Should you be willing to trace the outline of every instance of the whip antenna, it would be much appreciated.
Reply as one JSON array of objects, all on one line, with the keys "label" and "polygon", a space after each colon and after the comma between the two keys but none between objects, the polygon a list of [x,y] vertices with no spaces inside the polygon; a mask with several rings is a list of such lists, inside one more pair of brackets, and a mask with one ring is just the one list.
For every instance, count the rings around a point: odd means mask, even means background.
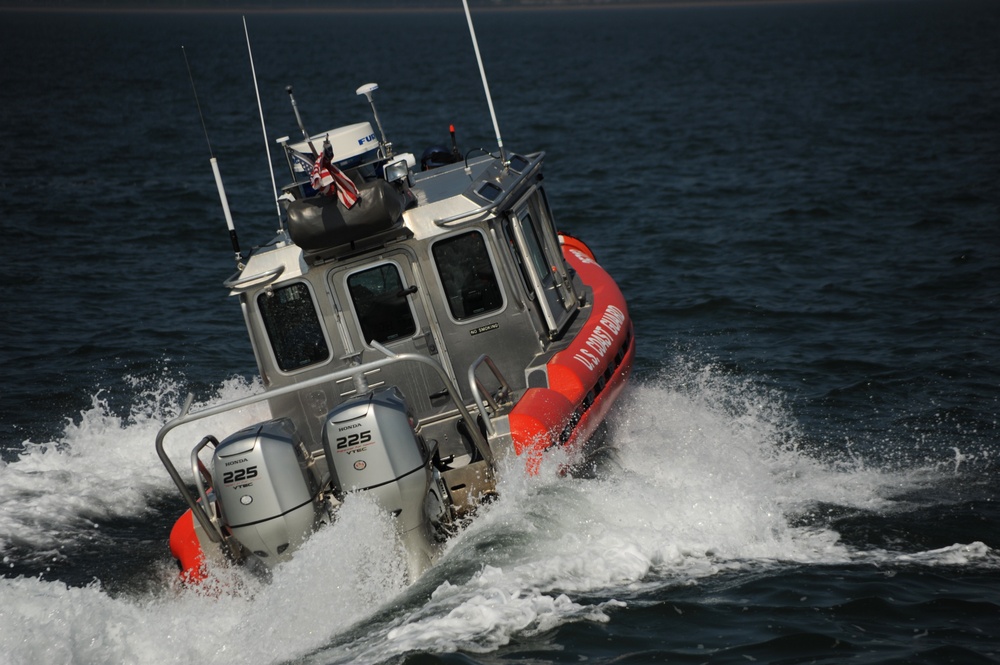
[{"label": "whip antenna", "polygon": [[501,157],[501,161],[505,166],[507,161],[499,128],[481,56],[467,0],[463,0],[463,4],[477,60],[492,120]]},{"label": "whip antenna", "polygon": [[242,261],[243,257],[240,250],[239,243],[217,161],[213,152],[193,77],[184,46],[181,46],[182,51],[192,87],[199,115],[210,154],[210,161],[227,225],[237,265],[242,271],[243,266]]},{"label": "whip antenna", "polygon": [[274,200],[279,222],[279,232],[284,232],[284,229],[274,173],[269,147],[261,102],[250,42],[250,40],[245,16],[243,16],[243,22],[254,84],[265,147],[274,196]]}]

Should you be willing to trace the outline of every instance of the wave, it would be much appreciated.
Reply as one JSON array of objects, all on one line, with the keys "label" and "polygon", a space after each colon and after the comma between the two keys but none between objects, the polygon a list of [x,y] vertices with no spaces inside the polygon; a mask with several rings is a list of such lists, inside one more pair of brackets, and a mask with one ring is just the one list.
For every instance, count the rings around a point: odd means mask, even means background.
[{"label": "wave", "polygon": [[[848,511],[886,514],[909,509],[920,489],[965,471],[935,465],[881,470],[858,457],[829,459],[800,447],[803,436],[780,395],[705,363],[689,360],[649,381],[631,386],[611,417],[605,454],[591,460],[560,450],[549,451],[537,476],[527,476],[518,460],[509,460],[499,475],[500,500],[483,507],[476,521],[446,545],[439,562],[412,585],[406,579],[406,566],[390,521],[364,496],[349,496],[335,523],[320,530],[265,583],[238,570],[215,570],[212,584],[203,589],[180,588],[166,562],[148,572],[161,581],[151,589],[111,594],[98,581],[79,588],[37,576],[0,579],[1,650],[14,662],[312,662],[323,663],[382,662],[413,652],[492,652],[512,642],[562,626],[601,624],[648,595],[771,570],[856,565],[997,567],[998,553],[978,541],[919,552],[842,543],[836,522],[817,515],[825,505]],[[1,468],[0,499],[12,506],[1,522],[3,540],[38,553],[66,552],[100,520],[141,517],[155,511],[155,499],[172,490],[151,446],[156,430],[177,411],[164,405],[177,388],[167,383],[139,396],[129,418],[115,418],[99,395],[78,421],[69,422],[61,439],[45,444],[26,443],[18,459]],[[220,387],[212,402],[255,392],[260,386],[235,379]]]},{"label": "wave", "polygon": [[[48,442],[23,441],[14,459],[0,464],[0,549],[6,564],[11,565],[11,552],[16,551],[18,560],[45,561],[65,559],[74,544],[99,538],[100,523],[115,519],[148,516],[155,501],[175,490],[156,454],[154,444],[156,434],[165,422],[179,415],[180,387],[176,381],[166,379],[147,387],[139,379],[129,379],[129,383],[136,393],[128,416],[118,415],[104,392],[100,391],[91,396],[91,405],[75,418],[68,418],[60,436]],[[194,410],[222,401],[226,401],[261,391],[260,383],[235,377],[220,385],[216,393],[208,402],[192,405]],[[222,426],[231,431],[237,429],[241,421],[253,422],[260,415],[248,412],[233,415]]]}]

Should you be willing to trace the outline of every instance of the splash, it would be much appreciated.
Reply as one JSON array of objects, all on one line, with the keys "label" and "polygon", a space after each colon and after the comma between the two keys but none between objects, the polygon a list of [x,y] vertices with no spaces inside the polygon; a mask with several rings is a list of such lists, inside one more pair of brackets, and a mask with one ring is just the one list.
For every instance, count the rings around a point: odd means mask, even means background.
[{"label": "splash", "polygon": [[936,466],[881,471],[855,452],[845,460],[838,452],[823,459],[802,450],[802,437],[781,396],[712,366],[689,363],[651,383],[633,386],[614,415],[611,442],[615,451],[591,477],[567,477],[560,471],[581,462],[562,451],[550,451],[536,476],[526,476],[515,459],[499,473],[500,501],[485,508],[469,528],[449,544],[443,559],[407,594],[423,594],[420,604],[359,635],[348,646],[334,645],[316,655],[316,662],[387,661],[413,651],[488,653],[516,641],[571,622],[606,622],[634,597],[672,587],[702,584],[721,575],[787,566],[875,564],[908,565],[997,564],[1000,558],[980,542],[929,552],[908,553],[856,549],[842,543],[837,530],[822,520],[804,519],[819,505],[882,513],[900,509],[897,496],[942,478]]},{"label": "splash", "polygon": [[[176,381],[164,379],[151,386],[131,378],[129,383],[136,392],[128,416],[118,415],[109,403],[108,395],[101,390],[92,396],[90,406],[73,419],[68,419],[61,436],[56,440],[43,443],[25,441],[17,458],[9,463],[0,462],[0,503],[5,507],[0,513],[0,554],[15,548],[30,560],[60,560],[76,542],[92,540],[99,535],[99,522],[120,518],[142,517],[151,511],[150,503],[174,489],[156,454],[153,444],[157,432],[164,423],[178,414],[180,387]],[[223,383],[208,404],[194,405],[198,408],[259,391],[261,385],[236,377]],[[9,555],[5,563],[11,565]]]},{"label": "splash", "polygon": [[112,598],[96,583],[80,588],[32,578],[0,579],[0,649],[9,663],[72,662],[185,663],[280,662],[323,646],[398,595],[405,586],[405,564],[390,518],[364,497],[348,497],[341,509],[339,521],[321,530],[299,550],[294,560],[276,568],[269,585],[239,570],[216,570],[208,591],[198,588],[178,589],[158,596]]},{"label": "splash", "polygon": [[[216,571],[216,594],[174,589],[112,597],[97,584],[75,589],[57,581],[21,578],[0,580],[0,648],[16,662],[315,662],[320,663],[385,662],[413,652],[492,652],[510,644],[573,622],[605,623],[637,596],[680,586],[699,585],[723,575],[802,565],[997,566],[1000,556],[982,543],[959,544],[925,552],[894,552],[846,545],[829,519],[807,519],[820,505],[883,514],[901,509],[899,497],[953,476],[952,464],[882,469],[859,454],[822,456],[801,446],[803,436],[780,395],[707,364],[690,363],[629,390],[613,416],[609,439],[612,450],[592,473],[571,477],[563,472],[582,463],[561,449],[547,454],[537,475],[527,476],[518,460],[509,460],[499,473],[499,500],[483,508],[474,523],[446,545],[441,558],[417,583],[407,586],[405,564],[391,521],[363,496],[348,497],[335,523],[315,534],[266,584],[228,569]],[[25,452],[11,467],[24,474],[35,465],[45,473],[78,473],[70,460],[96,461],[114,433],[137,439],[117,452],[133,472],[149,464],[152,435],[169,414],[152,408],[147,416],[117,422],[99,401],[59,442]],[[107,470],[73,480],[84,498],[73,514],[114,510],[100,503],[92,485],[108,482]],[[133,490],[140,509],[150,509],[143,497],[167,487],[159,481]],[[239,384],[220,389],[218,399],[238,396],[256,388]]]}]

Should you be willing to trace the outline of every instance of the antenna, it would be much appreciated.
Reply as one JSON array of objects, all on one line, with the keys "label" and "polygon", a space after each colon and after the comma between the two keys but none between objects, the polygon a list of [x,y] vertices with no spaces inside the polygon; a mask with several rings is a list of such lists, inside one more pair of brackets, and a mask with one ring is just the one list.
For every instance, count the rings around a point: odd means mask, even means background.
[{"label": "antenna", "polygon": [[373,92],[379,89],[377,83],[369,83],[359,87],[356,91],[356,95],[364,95],[367,99],[372,109],[374,117],[380,133],[382,143],[385,149],[387,159],[391,159],[392,155],[392,144],[386,141],[385,133],[380,121],[373,99]]},{"label": "antenna", "polygon": [[242,262],[243,258],[240,249],[238,239],[217,161],[210,142],[205,122],[190,66],[184,46],[181,46],[182,51],[192,87],[199,115],[210,154],[210,161],[227,225],[237,265],[241,271],[244,266]]},{"label": "antenna", "polygon": [[507,162],[502,140],[483,64],[468,4],[468,0],[463,0],[463,4],[475,52],[492,120],[500,153],[502,163],[506,166]]},{"label": "antenna", "polygon": [[268,167],[271,179],[274,196],[274,200],[279,222],[279,232],[284,232],[284,229],[274,173],[269,147],[261,102],[250,42],[246,19],[243,15],[243,21],[255,91],[267,157]]}]

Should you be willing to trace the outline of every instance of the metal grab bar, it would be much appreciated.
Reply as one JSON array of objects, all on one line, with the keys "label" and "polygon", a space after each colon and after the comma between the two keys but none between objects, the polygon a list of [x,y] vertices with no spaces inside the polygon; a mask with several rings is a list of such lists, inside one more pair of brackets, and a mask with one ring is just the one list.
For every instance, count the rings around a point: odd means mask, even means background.
[{"label": "metal grab bar", "polygon": [[513,195],[518,185],[525,180],[536,171],[544,156],[544,152],[539,152],[535,156],[518,176],[505,187],[503,193],[498,199],[476,209],[460,213],[433,221],[437,226],[446,226],[452,223],[488,214],[502,205]]},{"label": "metal grab bar", "polygon": [[466,426],[474,444],[485,461],[492,466],[495,460],[492,451],[465,405],[461,400],[456,386],[440,364],[430,357],[412,353],[396,354],[373,340],[372,346],[384,354],[384,358],[316,377],[297,383],[207,408],[192,414],[188,413],[191,397],[186,403],[181,415],[167,422],[157,433],[155,445],[158,456],[192,512],[207,533],[214,534],[215,530],[206,512],[199,507],[196,500],[164,449],[165,438],[168,433],[179,426],[262,402],[277,397],[293,393],[368,371],[403,362],[414,362],[426,365],[434,370],[443,383]]},{"label": "metal grab bar", "polygon": [[280,265],[255,275],[250,276],[237,279],[236,277],[243,273],[237,273],[223,282],[223,286],[230,289],[239,289],[249,284],[257,281],[266,279],[268,283],[275,280],[282,274],[285,269],[285,265]]},{"label": "metal grab bar", "polygon": [[[211,516],[207,514],[209,503],[201,474],[199,454],[202,449],[210,443],[217,447],[219,443],[215,436],[209,435],[204,437],[198,445],[192,450],[191,457],[192,474],[193,474],[201,503],[199,505],[209,522],[213,524],[213,528],[207,532],[210,538],[214,542],[221,542],[223,539],[223,535],[211,520]],[[202,521],[199,516],[199,521]]]},{"label": "metal grab bar", "polygon": [[497,395],[510,396],[510,385],[492,360],[487,354],[481,354],[470,366],[468,372],[468,379],[471,393],[489,434],[495,435],[496,431],[486,411],[483,401],[482,393],[486,394],[486,400],[495,414],[499,411],[499,406],[491,393],[487,391],[476,375],[479,366],[485,362],[501,386]]}]

